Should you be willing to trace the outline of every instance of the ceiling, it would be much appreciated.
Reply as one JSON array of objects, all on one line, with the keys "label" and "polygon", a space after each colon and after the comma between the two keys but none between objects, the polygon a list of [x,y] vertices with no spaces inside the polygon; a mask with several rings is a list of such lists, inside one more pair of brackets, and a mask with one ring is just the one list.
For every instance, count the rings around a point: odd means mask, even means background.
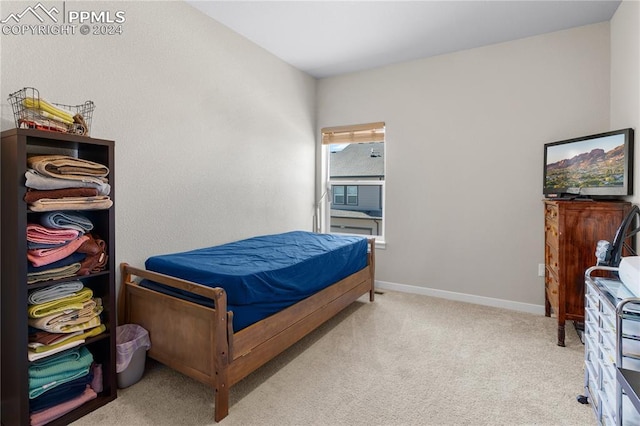
[{"label": "ceiling", "polygon": [[191,5],[295,67],[317,78],[333,76],[517,39],[609,20],[619,5],[621,0],[564,0],[558,1],[536,0],[520,0],[502,1],[484,0],[462,1],[457,0],[439,1],[434,0],[410,1],[187,1]]}]

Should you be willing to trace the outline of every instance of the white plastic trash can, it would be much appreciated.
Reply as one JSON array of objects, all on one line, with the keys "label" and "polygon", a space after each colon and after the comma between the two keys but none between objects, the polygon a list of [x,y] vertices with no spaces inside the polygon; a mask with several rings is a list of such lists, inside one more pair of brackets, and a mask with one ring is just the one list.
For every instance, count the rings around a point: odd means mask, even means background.
[{"label": "white plastic trash can", "polygon": [[116,361],[117,383],[119,388],[126,388],[138,382],[142,376],[144,372],[146,357],[146,351],[150,348],[151,344],[148,332],[142,326],[135,324],[127,324],[116,327]]}]

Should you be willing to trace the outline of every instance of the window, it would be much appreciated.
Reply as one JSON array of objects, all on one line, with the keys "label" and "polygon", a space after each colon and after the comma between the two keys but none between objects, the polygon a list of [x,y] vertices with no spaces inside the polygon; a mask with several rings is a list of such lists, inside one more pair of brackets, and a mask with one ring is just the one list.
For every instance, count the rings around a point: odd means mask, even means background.
[{"label": "window", "polygon": [[[333,203],[335,205],[344,205],[344,204],[356,206],[358,205],[358,186],[352,185],[347,186],[341,185],[332,185]],[[346,189],[346,196],[345,193],[345,187]]]},{"label": "window", "polygon": [[347,186],[347,204],[350,205],[358,205],[358,186]]},{"label": "window", "polygon": [[331,194],[323,199],[327,201],[324,206],[325,216],[323,231],[334,233],[357,234],[377,236],[381,241],[384,237],[385,141],[384,123],[372,123],[368,124],[327,128],[322,129],[322,142],[326,152],[327,164],[326,174],[327,178],[326,186]]},{"label": "window", "polygon": [[338,205],[345,204],[345,186],[341,185],[336,185],[334,186],[333,187],[333,204]]}]

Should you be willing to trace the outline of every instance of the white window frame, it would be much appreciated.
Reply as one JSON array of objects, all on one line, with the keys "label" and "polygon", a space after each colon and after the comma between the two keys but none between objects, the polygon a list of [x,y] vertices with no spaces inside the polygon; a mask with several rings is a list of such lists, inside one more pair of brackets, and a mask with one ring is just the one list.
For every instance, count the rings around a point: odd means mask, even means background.
[{"label": "white window frame", "polygon": [[[373,123],[369,124],[322,129],[321,160],[320,179],[321,184],[316,205],[316,213],[314,217],[314,230],[325,233],[331,233],[331,205],[333,200],[332,185],[345,185],[345,198],[347,185],[375,185],[381,187],[382,218],[379,230],[379,235],[375,235],[376,248],[384,249],[386,245],[386,223],[387,219],[386,206],[386,179],[387,167],[386,163],[387,155],[386,139],[384,135],[380,138],[379,128],[384,133],[385,123]],[[384,178],[378,179],[330,179],[331,144],[352,143],[366,143],[366,139],[373,133],[378,133],[372,142],[384,142]],[[356,142],[350,142],[342,137],[333,138],[333,131],[339,133],[346,128],[350,131],[354,131]],[[361,236],[364,234],[352,234],[340,232],[341,235],[356,235]],[[371,133],[372,128],[376,129]]]}]

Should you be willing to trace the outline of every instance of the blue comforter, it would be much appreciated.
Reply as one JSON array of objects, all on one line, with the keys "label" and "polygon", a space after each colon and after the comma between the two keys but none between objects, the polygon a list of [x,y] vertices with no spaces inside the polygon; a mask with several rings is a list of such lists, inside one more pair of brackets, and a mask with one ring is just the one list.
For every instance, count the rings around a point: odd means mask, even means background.
[{"label": "blue comforter", "polygon": [[[367,265],[367,239],[362,237],[319,234],[301,231],[255,237],[222,245],[173,254],[154,256],[147,259],[145,266],[149,270],[180,278],[211,287],[222,287],[227,292],[228,309],[234,311],[234,327],[236,331],[258,320],[277,312],[362,269]],[[164,291],[200,303],[208,300],[193,294],[167,288],[155,283],[143,283],[144,286],[159,289],[164,287]]]}]

